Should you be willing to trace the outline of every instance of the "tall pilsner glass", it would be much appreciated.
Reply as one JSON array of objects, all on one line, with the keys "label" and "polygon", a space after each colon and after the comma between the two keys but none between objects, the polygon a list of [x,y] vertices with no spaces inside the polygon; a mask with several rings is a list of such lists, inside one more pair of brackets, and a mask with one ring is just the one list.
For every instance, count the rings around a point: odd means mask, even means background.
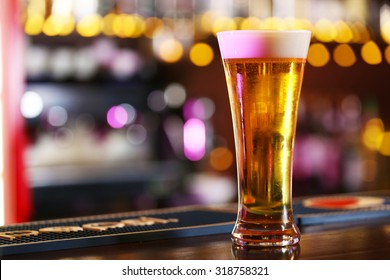
[{"label": "tall pilsner glass", "polygon": [[217,36],[227,83],[233,123],[236,152],[238,187],[238,213],[236,223],[232,233],[232,239],[235,244],[243,246],[284,246],[296,244],[300,239],[300,232],[294,220],[291,201],[292,177],[292,164],[298,105],[305,64],[311,36],[311,32],[303,30],[277,31],[266,30],[262,31],[247,31],[241,30],[220,32]]}]

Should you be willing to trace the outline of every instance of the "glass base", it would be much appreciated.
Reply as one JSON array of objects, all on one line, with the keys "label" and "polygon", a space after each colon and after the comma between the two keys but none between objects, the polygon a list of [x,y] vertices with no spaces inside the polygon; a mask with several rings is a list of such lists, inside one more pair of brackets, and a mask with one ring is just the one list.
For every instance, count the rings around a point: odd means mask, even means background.
[{"label": "glass base", "polygon": [[300,240],[300,232],[296,224],[293,222],[285,224],[253,224],[242,222],[237,222],[232,233],[232,240],[235,244],[239,246],[256,247],[268,247],[285,246],[289,246],[297,244]]},{"label": "glass base", "polygon": [[234,244],[232,246],[232,252],[235,257],[235,259],[240,260],[294,260],[299,259],[300,253],[300,245],[298,244],[290,246],[270,247],[245,247]]}]

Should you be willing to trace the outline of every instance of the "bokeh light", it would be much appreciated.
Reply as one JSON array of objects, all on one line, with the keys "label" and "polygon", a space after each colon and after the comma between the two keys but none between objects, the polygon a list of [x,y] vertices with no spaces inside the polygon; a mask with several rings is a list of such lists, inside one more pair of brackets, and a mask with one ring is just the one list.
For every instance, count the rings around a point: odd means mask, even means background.
[{"label": "bokeh light", "polygon": [[382,38],[386,43],[390,44],[390,3],[384,3],[380,9],[380,33],[382,37]]},{"label": "bokeh light", "polygon": [[285,23],[281,18],[277,17],[267,17],[263,22],[261,29],[279,30],[283,30],[287,29],[287,27]]},{"label": "bokeh light", "polygon": [[81,36],[86,37],[92,37],[96,36],[100,34],[102,30],[102,24],[103,20],[101,16],[98,14],[89,14],[84,17],[78,22],[76,27],[77,31]]},{"label": "bokeh light", "polygon": [[45,75],[48,69],[49,51],[48,49],[40,46],[29,46],[26,50],[24,64],[27,75],[30,79],[40,78],[40,77]]},{"label": "bokeh light", "polygon": [[97,72],[99,67],[98,62],[95,58],[95,56],[94,52],[92,48],[84,47],[83,47],[76,50],[73,55],[74,57],[73,66],[75,71],[74,76],[79,80],[85,80],[93,78],[93,77]]},{"label": "bokeh light", "polygon": [[127,115],[127,119],[126,123],[127,125],[135,122],[135,121],[137,117],[137,112],[135,108],[131,105],[127,103],[123,103],[119,106],[126,110]]},{"label": "bokeh light", "polygon": [[74,56],[73,50],[69,47],[61,47],[52,51],[49,61],[49,67],[50,73],[53,78],[57,80],[63,80],[68,78],[74,74]]},{"label": "bokeh light", "polygon": [[164,92],[160,90],[157,90],[153,91],[148,95],[147,102],[149,108],[153,111],[160,112],[164,110],[167,106],[164,95]]},{"label": "bokeh light", "polygon": [[126,135],[129,142],[136,145],[139,145],[145,142],[147,138],[147,131],[145,127],[139,124],[133,124],[127,129],[127,133]]},{"label": "bokeh light", "polygon": [[262,22],[259,18],[255,17],[249,17],[247,18],[246,18],[241,21],[240,28],[242,30],[256,30],[261,29],[262,23]]},{"label": "bokeh light", "polygon": [[190,59],[193,64],[197,66],[201,67],[209,65],[212,61],[214,57],[214,52],[210,45],[209,45],[205,43],[196,43],[191,47],[190,52]]},{"label": "bokeh light", "polygon": [[334,60],[339,66],[344,67],[349,67],[355,64],[356,62],[356,57],[354,52],[350,45],[346,44],[340,44],[334,49],[333,56]]},{"label": "bokeh light", "polygon": [[114,20],[115,22],[116,14],[114,13],[108,13],[103,17],[102,24],[102,32],[107,36],[114,36],[115,34],[115,32],[113,26]]},{"label": "bokeh light", "polygon": [[380,64],[382,61],[382,57],[381,52],[377,44],[373,41],[369,41],[363,45],[361,51],[361,55],[364,61],[368,64],[373,65]]},{"label": "bokeh light", "polygon": [[368,120],[364,128],[362,135],[362,140],[366,147],[372,150],[377,150],[381,147],[383,139],[384,133],[384,125],[382,120],[378,118],[375,118]]},{"label": "bokeh light", "polygon": [[228,17],[222,16],[220,16],[215,19],[212,25],[212,30],[215,35],[218,32],[229,30],[233,30],[237,29],[237,25],[234,19]]},{"label": "bokeh light", "polygon": [[39,116],[42,113],[44,105],[42,97],[37,93],[33,91],[28,91],[26,92],[25,92],[21,99],[20,108],[22,116],[26,118],[35,118]]},{"label": "bokeh light", "polygon": [[186,91],[183,85],[176,83],[170,83],[166,88],[164,92],[164,96],[165,104],[169,107],[174,108],[178,108],[183,105],[186,99]]},{"label": "bokeh light", "polygon": [[330,58],[330,54],[326,47],[326,46],[321,43],[315,43],[311,45],[310,44],[307,61],[313,66],[316,67],[320,67],[324,66],[329,62]]},{"label": "bokeh light", "polygon": [[390,45],[388,46],[387,46],[384,52],[384,56],[388,64],[390,64]]},{"label": "bokeh light", "polygon": [[326,19],[320,19],[315,23],[314,28],[314,35],[316,39],[322,42],[330,42],[334,40],[336,36],[337,32],[337,31],[333,24],[330,20]]},{"label": "bokeh light", "polygon": [[192,99],[188,100],[185,104],[183,108],[183,115],[186,120],[193,118],[204,120],[210,119],[213,115],[215,111],[215,105],[213,101],[209,98],[205,97],[200,97],[202,98]]},{"label": "bokeh light", "polygon": [[382,142],[381,146],[379,148],[379,152],[384,156],[390,156],[390,131],[385,131],[383,135]]},{"label": "bokeh light", "polygon": [[136,51],[129,49],[122,49],[116,51],[111,60],[110,67],[111,73],[116,79],[123,80],[127,79],[135,75],[138,71],[142,65],[142,59]]},{"label": "bokeh light", "polygon": [[356,21],[358,22],[354,22],[351,26],[351,29],[353,33],[353,42],[360,43],[365,43],[371,40],[371,36],[369,31],[365,24],[359,21]]},{"label": "bokeh light", "polygon": [[159,47],[159,49],[158,53],[160,58],[165,62],[170,63],[174,63],[178,61],[182,58],[184,51],[183,44],[182,46],[181,42],[176,39],[172,38],[171,38],[164,40]]},{"label": "bokeh light", "polygon": [[151,39],[154,37],[156,29],[157,30],[163,27],[164,24],[162,20],[156,17],[150,17],[145,20],[145,27],[144,34],[147,38]]},{"label": "bokeh light", "polygon": [[128,119],[128,115],[125,109],[121,106],[114,106],[110,108],[107,113],[107,121],[108,123],[111,127],[116,129],[124,127],[127,123]]},{"label": "bokeh light", "polygon": [[218,171],[222,171],[226,170],[232,166],[233,162],[233,156],[232,152],[228,149],[224,147],[217,147],[210,152],[210,164],[214,169]]},{"label": "bokeh light", "polygon": [[27,35],[31,35],[32,36],[40,34],[42,31],[45,20],[44,21],[44,16],[39,14],[33,14],[28,16],[26,21],[25,23],[24,30]]},{"label": "bokeh light", "polygon": [[336,32],[335,41],[339,43],[348,43],[352,41],[353,39],[353,34],[352,30],[348,24],[344,21],[340,20],[336,22],[335,22],[334,26],[336,30]]},{"label": "bokeh light", "polygon": [[201,160],[204,156],[206,151],[206,129],[205,125],[203,121],[195,118],[193,118],[186,121],[184,125],[183,131],[184,149],[184,154],[186,158],[192,161],[197,161]]},{"label": "bokeh light", "polygon": [[142,16],[135,14],[119,14],[113,19],[112,24],[112,31],[113,29],[115,35],[122,38],[134,38],[138,37],[142,35],[145,29],[145,24],[144,19]]},{"label": "bokeh light", "polygon": [[50,125],[55,127],[59,127],[64,125],[67,122],[68,118],[68,114],[65,108],[61,106],[52,106],[48,111],[47,120]]},{"label": "bokeh light", "polygon": [[71,34],[74,30],[76,26],[76,23],[73,17],[74,16],[68,15],[66,16],[64,16],[64,24],[59,34],[61,36],[66,36]]},{"label": "bokeh light", "polygon": [[66,25],[66,19],[65,17],[53,14],[51,14],[46,20],[43,26],[43,28],[42,30],[45,35],[50,36],[58,36]]}]

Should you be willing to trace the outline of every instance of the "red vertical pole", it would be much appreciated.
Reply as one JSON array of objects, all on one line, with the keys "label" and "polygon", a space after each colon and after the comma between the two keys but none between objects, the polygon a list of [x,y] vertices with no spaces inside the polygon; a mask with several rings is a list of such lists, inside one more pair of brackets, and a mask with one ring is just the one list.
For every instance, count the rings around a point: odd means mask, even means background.
[{"label": "red vertical pole", "polygon": [[2,159],[2,172],[1,177],[3,188],[3,197],[4,201],[1,204],[5,224],[21,222],[29,220],[32,208],[30,190],[26,178],[24,159],[24,149],[26,142],[26,138],[24,130],[24,120],[20,112],[20,101],[24,88],[23,49],[23,40],[24,36],[20,19],[21,11],[20,1],[14,0],[0,0],[0,27],[1,31],[0,42],[1,46],[0,51],[0,66],[1,68],[0,75],[2,75],[0,83],[0,118],[2,122]]}]

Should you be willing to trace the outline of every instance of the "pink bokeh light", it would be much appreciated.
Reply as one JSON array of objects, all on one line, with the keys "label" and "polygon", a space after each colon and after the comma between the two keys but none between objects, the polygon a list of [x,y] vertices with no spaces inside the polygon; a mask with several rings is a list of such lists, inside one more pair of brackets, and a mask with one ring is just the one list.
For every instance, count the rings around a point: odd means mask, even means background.
[{"label": "pink bokeh light", "polygon": [[186,121],[184,125],[183,137],[184,141],[184,153],[187,158],[192,161],[199,161],[204,157],[206,149],[206,128],[204,122],[199,119],[193,118]]},{"label": "pink bokeh light", "polygon": [[126,109],[121,106],[114,106],[110,108],[107,113],[107,121],[109,125],[113,128],[117,128],[115,129],[121,128],[126,125],[126,124],[128,120],[128,114],[126,110]]}]

